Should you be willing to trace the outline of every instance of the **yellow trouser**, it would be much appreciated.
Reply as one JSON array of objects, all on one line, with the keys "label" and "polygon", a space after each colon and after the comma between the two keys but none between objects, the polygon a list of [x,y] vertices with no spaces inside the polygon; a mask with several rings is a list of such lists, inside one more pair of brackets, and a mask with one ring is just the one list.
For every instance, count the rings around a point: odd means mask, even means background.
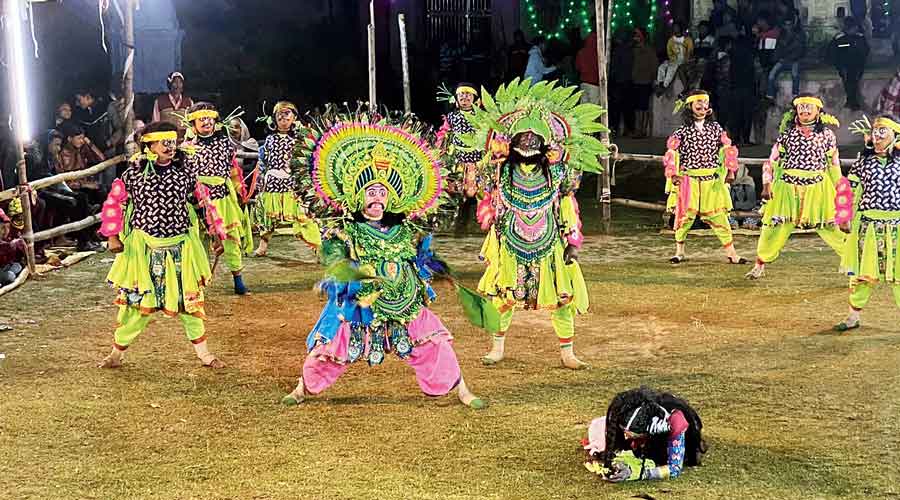
[{"label": "yellow trouser", "polygon": [[[722,213],[710,216],[700,216],[702,221],[709,225],[724,247],[730,245],[733,240],[733,236],[727,213]],[[684,243],[697,215],[686,214],[683,225],[675,231],[675,242]]]},{"label": "yellow trouser", "polygon": [[[857,310],[860,310],[864,308],[868,302],[877,284],[868,282],[859,282],[851,285],[851,292],[849,300],[850,306]],[[893,284],[892,287],[895,302],[900,308],[900,284]]]},{"label": "yellow trouser", "polygon": [[[775,261],[786,244],[795,228],[794,223],[784,223],[773,226],[763,225],[758,242],[757,253],[758,260],[764,263],[770,263]],[[846,235],[836,227],[832,226],[817,229],[817,233],[840,257],[843,251]]]},{"label": "yellow trouser", "polygon": [[243,254],[243,250],[240,241],[236,241],[229,238],[222,241],[223,247],[223,258],[229,270],[233,272],[240,272],[243,268],[242,258]]},{"label": "yellow trouser", "polygon": [[[575,335],[574,324],[576,313],[574,303],[570,303],[551,312],[551,321],[556,335],[561,339],[571,339]],[[513,316],[513,308],[500,313],[500,331],[498,336],[505,335],[510,326]],[[499,307],[501,304],[505,304],[505,300],[493,299],[494,304]]]},{"label": "yellow trouser", "polygon": [[[120,306],[120,310],[117,318],[119,326],[115,329],[114,338],[115,344],[121,348],[128,347],[146,328],[152,319],[152,315],[144,315],[137,307],[127,306]],[[197,343],[205,338],[205,327],[203,319],[188,314],[182,313],[178,316],[184,328],[187,338],[193,343]]]}]

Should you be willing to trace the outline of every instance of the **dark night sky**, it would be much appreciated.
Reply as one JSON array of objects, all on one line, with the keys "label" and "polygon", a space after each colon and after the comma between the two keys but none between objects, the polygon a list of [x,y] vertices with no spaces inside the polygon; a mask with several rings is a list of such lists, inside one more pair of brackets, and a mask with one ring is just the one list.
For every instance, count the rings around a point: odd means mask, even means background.
[{"label": "dark night sky", "polygon": [[[359,19],[359,0],[175,0],[180,25],[186,33],[182,51],[183,71],[187,78],[187,94],[197,97],[212,99],[228,111],[239,104],[245,107],[251,120],[258,114],[262,102],[290,98],[303,108],[327,102],[365,99],[367,88],[364,32]],[[94,2],[68,0],[62,4],[41,5],[35,8],[36,30],[40,53],[29,78],[35,82],[32,100],[42,121],[49,122],[57,104],[81,88],[89,88],[103,96],[107,93],[111,76],[109,61],[101,46],[100,27]],[[144,103],[137,102],[139,116],[147,111]]]}]

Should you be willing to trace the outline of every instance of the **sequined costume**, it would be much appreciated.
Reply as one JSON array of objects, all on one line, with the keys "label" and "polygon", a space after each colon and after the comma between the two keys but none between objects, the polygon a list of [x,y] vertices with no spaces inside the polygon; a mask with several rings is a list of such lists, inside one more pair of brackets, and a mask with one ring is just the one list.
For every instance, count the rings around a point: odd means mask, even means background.
[{"label": "sequined costume", "polygon": [[[576,314],[585,312],[589,306],[588,293],[576,255],[583,240],[579,210],[575,195],[581,171],[600,172],[598,157],[608,154],[606,146],[590,135],[605,129],[595,120],[604,110],[593,104],[578,104],[580,95],[574,87],[556,87],[554,83],[542,82],[532,86],[530,80],[516,80],[498,89],[495,96],[482,92],[483,109],[476,109],[471,120],[476,131],[463,137],[467,146],[487,145],[490,151],[489,162],[485,167],[490,171],[489,192],[479,206],[479,222],[488,231],[480,255],[487,266],[477,289],[491,298],[502,314],[499,331],[494,332],[495,347],[509,329],[515,308],[550,310],[554,330],[562,347],[570,350],[575,332],[574,323]],[[520,140],[534,142],[534,147],[520,153],[517,145]],[[498,361],[488,355],[483,362],[490,364]]]}]

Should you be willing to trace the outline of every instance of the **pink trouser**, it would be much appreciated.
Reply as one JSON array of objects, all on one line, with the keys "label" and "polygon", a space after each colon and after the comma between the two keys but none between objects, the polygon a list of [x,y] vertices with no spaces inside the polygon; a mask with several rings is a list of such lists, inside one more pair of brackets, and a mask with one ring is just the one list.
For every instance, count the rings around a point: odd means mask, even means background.
[{"label": "pink trouser", "polygon": [[[404,361],[413,368],[417,381],[424,394],[431,396],[441,396],[447,394],[458,384],[461,377],[458,361],[451,343],[452,337],[437,317],[430,310],[423,308],[419,316],[408,325],[409,335],[415,346],[410,356]],[[340,376],[347,370],[349,363],[345,362],[347,349],[350,338],[350,324],[343,323],[334,339],[328,343],[319,343],[307,356],[303,368],[303,379],[305,390],[312,394],[319,394],[335,383]]]}]

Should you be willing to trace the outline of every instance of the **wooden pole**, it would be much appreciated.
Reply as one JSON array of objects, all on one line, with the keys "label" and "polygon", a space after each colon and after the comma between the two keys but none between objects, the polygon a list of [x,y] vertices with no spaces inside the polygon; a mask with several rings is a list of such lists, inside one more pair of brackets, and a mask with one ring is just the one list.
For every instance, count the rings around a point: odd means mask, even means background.
[{"label": "wooden pole", "polygon": [[127,0],[126,9],[124,16],[124,27],[125,43],[127,51],[123,81],[125,105],[124,114],[126,143],[125,141],[125,153],[126,157],[130,157],[135,151],[134,136],[134,115],[133,111],[134,105],[134,68],[135,46],[134,20],[135,0]]},{"label": "wooden pole", "polygon": [[406,114],[411,114],[411,100],[410,79],[406,25],[405,14],[402,13],[398,15],[398,19],[400,34],[401,57],[403,77],[403,86],[404,108]]},{"label": "wooden pole", "polygon": [[33,273],[35,269],[34,239],[31,206],[31,194],[28,188],[27,167],[24,152],[24,139],[20,133],[20,120],[24,119],[16,110],[14,103],[21,102],[27,98],[23,95],[19,95],[21,92],[16,80],[16,70],[11,66],[20,66],[17,71],[25,71],[21,67],[24,63],[22,54],[17,52],[14,45],[21,45],[21,40],[9,43],[15,35],[13,24],[17,22],[20,28],[22,20],[19,16],[15,3],[19,0],[6,0],[4,4],[4,13],[6,20],[5,30],[13,30],[6,34],[7,46],[6,56],[9,87],[10,113],[12,117],[12,134],[15,139],[16,151],[16,166],[19,184],[19,195],[23,212],[24,224],[22,237],[26,244],[26,260],[29,271]]},{"label": "wooden pole", "polygon": [[370,0],[369,6],[370,22],[368,26],[368,51],[369,73],[369,111],[374,112],[377,108],[377,91],[376,56],[375,33],[375,15],[374,0]]},{"label": "wooden pole", "polygon": [[[608,111],[607,74],[607,44],[609,27],[604,10],[604,0],[595,0],[595,7],[597,42],[597,49],[600,95],[599,105]],[[603,228],[605,233],[610,231],[611,211],[610,200],[611,196],[610,183],[610,162],[608,157],[602,159],[603,173],[599,176],[598,197],[601,204]],[[601,117],[601,121],[604,126],[609,127],[608,113],[604,113]],[[603,132],[600,139],[605,143],[609,143],[609,132]],[[614,0],[609,0],[611,7]]]}]

